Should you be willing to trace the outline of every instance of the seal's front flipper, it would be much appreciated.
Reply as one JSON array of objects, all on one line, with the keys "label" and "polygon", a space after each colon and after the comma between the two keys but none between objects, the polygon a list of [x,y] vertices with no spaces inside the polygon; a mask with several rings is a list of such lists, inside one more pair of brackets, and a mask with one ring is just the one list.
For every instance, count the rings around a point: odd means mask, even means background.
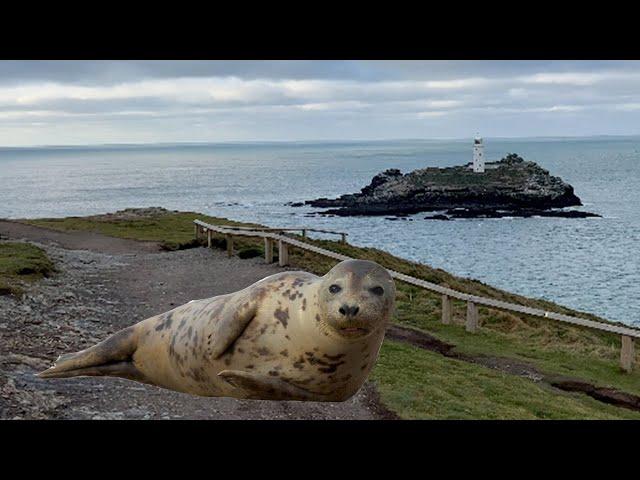
[{"label": "seal's front flipper", "polygon": [[224,303],[221,311],[216,317],[215,333],[212,338],[213,342],[210,347],[210,354],[213,359],[218,358],[226,352],[241,334],[255,316],[260,303],[259,289],[252,285],[246,289],[231,295]]},{"label": "seal's front flipper", "polygon": [[131,358],[137,347],[137,335],[134,327],[129,327],[114,334],[96,345],[79,352],[60,356],[52,367],[38,374],[42,378],[63,378],[77,376],[113,376],[142,381],[142,376],[131,362]]},{"label": "seal's front flipper", "polygon": [[299,387],[279,378],[267,376],[236,370],[225,370],[217,374],[234,387],[244,390],[246,398],[268,400],[293,400],[322,401],[325,395],[314,393]]}]

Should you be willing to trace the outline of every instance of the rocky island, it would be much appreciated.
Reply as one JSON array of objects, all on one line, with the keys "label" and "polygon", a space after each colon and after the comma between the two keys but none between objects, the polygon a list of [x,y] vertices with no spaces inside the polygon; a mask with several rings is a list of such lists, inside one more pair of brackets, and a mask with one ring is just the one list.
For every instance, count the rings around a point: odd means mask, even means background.
[{"label": "rocky island", "polygon": [[370,183],[358,193],[343,195],[336,199],[321,198],[304,202],[310,206],[329,209],[319,213],[343,216],[370,215],[389,215],[404,216],[421,212],[439,212],[424,218],[446,220],[454,218],[484,218],[544,216],[579,218],[599,216],[592,213],[574,210],[563,210],[563,208],[583,205],[571,186],[530,160],[526,161],[516,154],[509,154],[499,161],[486,163],[486,170],[481,173],[473,172],[471,164],[444,168],[431,167],[417,170],[404,174],[398,169],[389,169],[375,176]]}]

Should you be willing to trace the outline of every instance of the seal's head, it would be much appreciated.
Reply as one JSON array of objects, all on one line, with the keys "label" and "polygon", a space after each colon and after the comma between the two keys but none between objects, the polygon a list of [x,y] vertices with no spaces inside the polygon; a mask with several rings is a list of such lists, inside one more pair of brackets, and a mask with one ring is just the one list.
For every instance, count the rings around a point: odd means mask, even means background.
[{"label": "seal's head", "polygon": [[363,260],[347,260],[338,264],[323,277],[320,285],[319,298],[320,321],[342,337],[347,338],[359,338],[385,327],[393,311],[395,299],[395,284],[387,270],[374,262]]}]

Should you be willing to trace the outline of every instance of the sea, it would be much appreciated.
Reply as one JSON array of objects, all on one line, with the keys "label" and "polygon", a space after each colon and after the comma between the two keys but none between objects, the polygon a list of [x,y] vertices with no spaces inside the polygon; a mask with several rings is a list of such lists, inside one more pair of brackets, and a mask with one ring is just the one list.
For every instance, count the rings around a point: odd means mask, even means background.
[{"label": "sea", "polygon": [[394,221],[381,217],[337,217],[307,216],[318,209],[291,206],[287,203],[356,192],[369,183],[374,175],[388,168],[398,168],[405,172],[420,168],[460,165],[472,160],[472,139],[311,142],[269,142],[0,148],[0,218],[25,218],[78,216],[110,212],[129,207],[161,206],[168,209],[196,211],[222,217],[282,227],[314,227],[348,232],[351,244],[381,248],[394,254],[523,295],[544,299],[629,324],[640,324],[640,137],[553,138],[484,139],[486,161],[498,160],[508,153],[516,153],[539,164],[572,185],[585,206],[579,208],[600,214],[602,218],[571,219],[561,218],[511,218],[444,221],[424,220],[425,213]]}]

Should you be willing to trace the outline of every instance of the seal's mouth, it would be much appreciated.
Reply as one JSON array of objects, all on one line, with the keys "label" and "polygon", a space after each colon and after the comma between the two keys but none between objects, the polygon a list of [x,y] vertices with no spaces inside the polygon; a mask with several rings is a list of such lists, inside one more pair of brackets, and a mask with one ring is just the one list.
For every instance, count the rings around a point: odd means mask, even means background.
[{"label": "seal's mouth", "polygon": [[339,328],[340,334],[346,337],[358,337],[363,336],[369,333],[369,330],[362,327],[351,326],[347,327],[343,327]]}]

